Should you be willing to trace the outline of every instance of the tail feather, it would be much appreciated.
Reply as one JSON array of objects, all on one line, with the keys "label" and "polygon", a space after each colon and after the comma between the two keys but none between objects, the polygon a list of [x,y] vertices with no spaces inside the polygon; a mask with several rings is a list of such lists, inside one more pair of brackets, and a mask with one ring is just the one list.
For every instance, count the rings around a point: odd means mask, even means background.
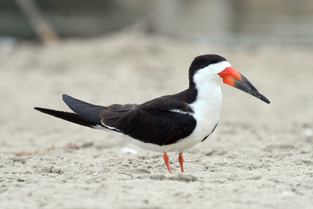
[{"label": "tail feather", "polygon": [[96,124],[89,121],[85,119],[78,114],[74,113],[60,111],[43,108],[37,107],[33,108],[41,112],[58,118],[71,122],[81,125],[89,127],[91,127],[91,128],[96,126]]},{"label": "tail feather", "polygon": [[62,95],[63,100],[68,106],[69,108],[82,117],[86,119],[92,123],[102,126],[101,119],[99,116],[99,113],[105,110],[107,110],[107,107],[95,105],[79,100],[65,94]]}]

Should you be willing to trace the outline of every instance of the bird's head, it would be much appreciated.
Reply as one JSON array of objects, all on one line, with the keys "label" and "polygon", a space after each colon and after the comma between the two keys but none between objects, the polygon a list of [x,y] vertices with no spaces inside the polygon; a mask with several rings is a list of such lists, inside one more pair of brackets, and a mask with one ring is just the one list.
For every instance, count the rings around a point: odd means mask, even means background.
[{"label": "bird's head", "polygon": [[224,83],[239,89],[248,93],[252,95],[269,104],[270,102],[266,97],[259,93],[257,89],[249,82],[249,80],[235,69],[231,67],[231,64],[223,57],[218,55],[212,54],[204,55],[196,57],[192,63],[189,70],[189,74],[190,86],[194,86],[198,83],[203,83],[208,82],[207,78],[211,80],[211,82],[215,82],[219,83],[222,81]]}]

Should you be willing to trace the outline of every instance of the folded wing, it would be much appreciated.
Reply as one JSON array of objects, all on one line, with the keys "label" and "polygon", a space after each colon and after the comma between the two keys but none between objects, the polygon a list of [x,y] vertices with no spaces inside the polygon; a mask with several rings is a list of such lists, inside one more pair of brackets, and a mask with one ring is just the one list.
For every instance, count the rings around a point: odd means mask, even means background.
[{"label": "folded wing", "polygon": [[192,115],[193,111],[187,103],[166,97],[162,97],[145,103],[140,105],[132,104],[121,105],[117,104],[106,106],[93,105],[64,94],[63,97],[64,102],[76,113],[72,113],[35,107],[35,109],[47,114],[81,125],[93,128],[97,128],[102,127],[114,131],[119,132],[143,142],[161,145],[166,145],[174,143],[190,135],[193,131],[196,125],[196,121]]},{"label": "folded wing", "polygon": [[[166,145],[174,143],[190,135],[193,131],[196,125],[196,121],[192,115],[193,111],[188,104],[180,101],[170,99],[163,97],[137,106],[126,113],[121,115],[113,121],[110,125],[124,134],[143,142],[161,145]],[[103,118],[102,121],[104,124],[108,124],[107,120]]]}]

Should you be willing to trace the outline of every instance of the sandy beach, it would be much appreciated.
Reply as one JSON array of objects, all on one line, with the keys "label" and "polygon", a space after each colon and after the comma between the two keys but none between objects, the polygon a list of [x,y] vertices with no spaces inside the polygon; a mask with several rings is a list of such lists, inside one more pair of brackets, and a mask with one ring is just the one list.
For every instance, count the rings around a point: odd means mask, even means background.
[{"label": "sandy beach", "polygon": [[[2,111],[0,117],[0,209],[37,208],[51,209],[60,208],[88,208],[92,209],[103,208],[117,209],[128,208],[215,208],[219,209],[240,208],[275,208],[288,209],[301,208],[306,209],[313,208],[313,60],[313,51],[299,48],[250,48],[246,47],[226,48],[199,42],[190,42],[157,36],[149,36],[135,31],[125,31],[109,36],[90,39],[70,39],[54,45],[44,47],[32,44],[22,44],[15,47],[0,46],[0,107]],[[240,72],[244,75],[271,101],[269,105],[232,87],[223,85],[223,103],[220,122],[214,133],[204,142],[185,152],[185,173],[180,173],[177,153],[169,153],[173,174],[169,174],[164,164],[162,154],[143,150],[132,145],[117,135],[76,125],[39,113],[32,108],[36,106],[68,111],[60,96],[64,93],[94,104],[105,105],[116,103],[140,103],[164,95],[176,93],[187,88],[189,65],[196,55],[214,53],[222,55]],[[15,156],[16,153],[37,151],[39,152],[24,156]],[[79,149],[68,147],[70,143],[76,145]]]}]

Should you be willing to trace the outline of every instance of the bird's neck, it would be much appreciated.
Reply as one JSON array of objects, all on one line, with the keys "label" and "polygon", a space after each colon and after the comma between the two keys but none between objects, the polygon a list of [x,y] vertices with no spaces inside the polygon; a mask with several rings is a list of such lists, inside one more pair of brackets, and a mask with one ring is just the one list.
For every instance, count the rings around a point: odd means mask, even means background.
[{"label": "bird's neck", "polygon": [[200,84],[196,84],[195,87],[197,90],[197,95],[196,100],[192,103],[201,103],[212,106],[212,105],[218,107],[219,109],[222,103],[222,95],[220,82],[215,80],[211,82],[202,83]]},{"label": "bird's neck", "polygon": [[[220,111],[222,103],[222,97],[221,86],[222,80],[217,77],[212,78],[204,80],[195,80],[195,84],[194,87],[197,92],[197,96],[194,102],[189,105],[194,110],[194,117],[197,119],[197,123],[204,125],[200,127],[205,129],[208,127],[214,127],[219,120]],[[207,124],[211,122],[213,124]]]},{"label": "bird's neck", "polygon": [[222,98],[221,87],[221,79],[216,79],[209,82],[204,82],[200,83],[198,82],[197,84],[193,83],[189,87],[189,88],[173,96],[180,100],[185,102],[189,104],[200,103],[208,104],[212,103],[220,107]]}]

